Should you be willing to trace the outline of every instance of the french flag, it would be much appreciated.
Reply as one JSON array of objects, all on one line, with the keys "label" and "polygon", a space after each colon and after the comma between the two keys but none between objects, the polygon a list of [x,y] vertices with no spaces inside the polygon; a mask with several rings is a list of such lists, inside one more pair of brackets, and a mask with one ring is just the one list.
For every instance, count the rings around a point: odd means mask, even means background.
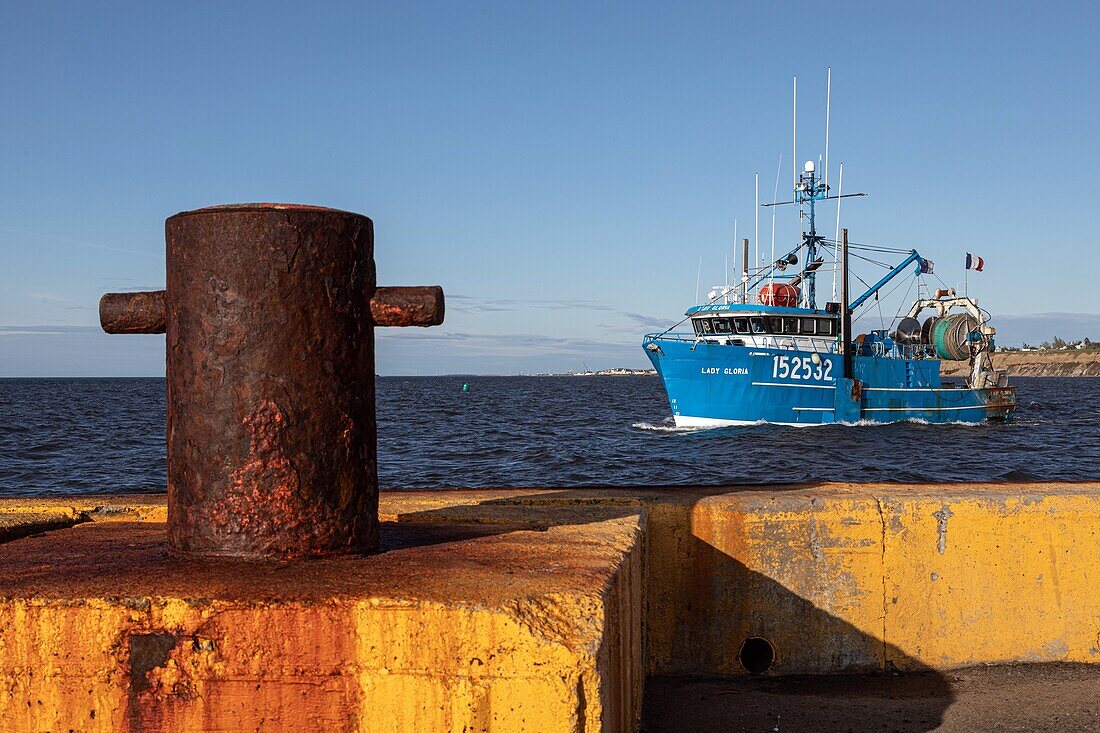
[{"label": "french flag", "polygon": [[966,253],[966,269],[972,269],[978,272],[982,272],[984,265],[984,260],[982,257]]}]

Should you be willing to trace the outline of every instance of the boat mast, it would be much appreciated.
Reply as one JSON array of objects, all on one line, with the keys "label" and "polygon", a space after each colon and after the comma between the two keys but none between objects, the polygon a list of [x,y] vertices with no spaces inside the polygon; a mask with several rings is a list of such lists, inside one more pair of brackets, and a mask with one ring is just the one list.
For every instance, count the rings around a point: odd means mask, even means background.
[{"label": "boat mast", "polygon": [[845,379],[853,379],[852,359],[851,310],[849,303],[849,264],[848,231],[845,227],[842,231],[840,263],[841,273],[841,291],[840,310],[841,332],[842,374]]},{"label": "boat mast", "polygon": [[803,244],[806,250],[802,266],[802,280],[805,284],[805,293],[804,304],[806,308],[816,309],[816,268],[814,264],[818,258],[817,246],[824,243],[824,239],[816,232],[816,201],[827,199],[828,187],[824,181],[817,179],[813,160],[805,162],[804,170],[795,188],[796,200],[800,208],[800,217],[806,213],[806,207],[808,203],[809,232],[803,232]]}]

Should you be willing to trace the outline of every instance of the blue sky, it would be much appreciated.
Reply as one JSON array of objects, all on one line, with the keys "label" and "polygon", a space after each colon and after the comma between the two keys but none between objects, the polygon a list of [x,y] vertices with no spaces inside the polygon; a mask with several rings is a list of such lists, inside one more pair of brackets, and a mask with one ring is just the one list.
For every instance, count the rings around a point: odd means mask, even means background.
[{"label": "blue sky", "polygon": [[[705,286],[720,282],[734,220],[752,237],[753,173],[760,172],[762,197],[770,198],[779,154],[784,154],[780,196],[790,187],[790,76],[799,75],[799,158],[823,153],[825,67],[833,67],[831,167],[845,162],[844,190],[871,194],[844,208],[844,223],[857,241],[919,248],[950,284],[961,280],[964,250],[984,255],[987,269],[969,281],[1010,342],[1049,324],[1051,336],[1100,338],[1100,293],[1089,283],[1098,260],[1093,197],[1100,98],[1097,11],[1091,4],[951,3],[484,4],[19,3],[8,9],[0,36],[0,71],[5,97],[0,134],[0,376],[163,374],[163,337],[99,335],[96,302],[104,291],[163,286],[163,219],[180,210],[239,201],[292,201],[355,210],[374,218],[380,284],[442,284],[449,297],[447,323],[434,330],[379,331],[377,368],[381,374],[492,373],[646,365],[639,343],[642,333],[675,321],[693,299],[700,256]],[[781,245],[797,235],[797,218],[786,212],[776,223]],[[760,238],[770,247],[770,217],[764,214]]]}]

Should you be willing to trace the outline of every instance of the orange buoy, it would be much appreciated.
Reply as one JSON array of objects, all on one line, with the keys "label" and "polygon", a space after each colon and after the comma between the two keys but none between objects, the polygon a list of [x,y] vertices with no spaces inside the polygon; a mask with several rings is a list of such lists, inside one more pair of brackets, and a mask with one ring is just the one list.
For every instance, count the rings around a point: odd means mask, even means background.
[{"label": "orange buoy", "polygon": [[799,289],[791,284],[785,283],[767,283],[759,291],[759,300],[761,304],[769,306],[792,307],[796,307],[799,299]]}]

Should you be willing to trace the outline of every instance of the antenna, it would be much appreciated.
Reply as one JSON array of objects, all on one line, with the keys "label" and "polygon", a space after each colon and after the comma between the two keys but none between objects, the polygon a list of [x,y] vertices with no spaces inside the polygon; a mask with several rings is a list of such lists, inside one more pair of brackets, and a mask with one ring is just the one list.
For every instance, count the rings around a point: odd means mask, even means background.
[{"label": "antenna", "polygon": [[798,168],[797,145],[797,76],[793,76],[793,113],[792,136],[792,165],[793,181],[792,186],[797,187],[798,183]]},{"label": "antenna", "polygon": [[754,266],[759,266],[760,257],[759,238],[759,210],[760,206],[759,191],[759,173],[755,173],[755,196],[756,200],[755,213],[755,224],[754,241],[755,245],[754,262]]},{"label": "antenna", "polygon": [[[734,267],[736,268],[737,256],[736,248],[738,240],[737,236],[738,232],[738,220],[735,216],[734,229],[734,235],[733,242],[731,246],[731,250],[733,254]],[[729,283],[727,279],[727,295],[726,302],[728,302]]]},{"label": "antenna", "polygon": [[749,242],[747,238],[742,238],[742,265],[741,288],[741,298],[740,302],[743,304],[748,304],[748,284],[749,280],[748,255],[749,252],[748,247]]},{"label": "antenna", "polygon": [[839,245],[840,233],[840,221],[842,197],[843,165],[841,162],[839,175],[837,205],[836,230],[836,235],[834,239],[834,268],[832,288],[832,301],[836,303],[837,289],[837,266],[839,262],[837,258],[837,249]]},{"label": "antenna", "polygon": [[[772,220],[771,231],[771,262],[775,263],[775,232],[776,214],[775,201],[777,197],[778,185],[781,172],[783,155],[781,154],[779,159],[779,163],[777,167],[777,172],[773,194]],[[770,270],[770,275],[769,282],[774,282],[774,266]]]},{"label": "antenna", "polygon": [[824,172],[826,188],[826,195],[828,194],[829,172],[829,136],[831,89],[831,67],[827,67],[827,93],[826,116],[825,143]]},{"label": "antenna", "polygon": [[702,256],[700,256],[697,274],[697,278],[695,298],[695,302],[697,305],[700,301],[700,294],[699,292],[701,276]]}]

